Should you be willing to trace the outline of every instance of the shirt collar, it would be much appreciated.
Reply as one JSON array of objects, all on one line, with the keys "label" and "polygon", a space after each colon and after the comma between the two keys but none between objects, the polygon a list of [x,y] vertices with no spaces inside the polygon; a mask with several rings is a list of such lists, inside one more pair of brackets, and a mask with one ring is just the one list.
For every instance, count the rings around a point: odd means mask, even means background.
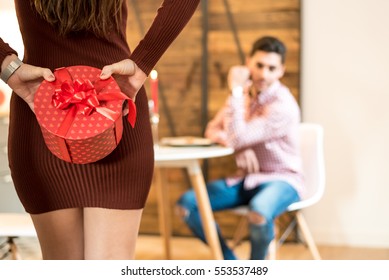
[{"label": "shirt collar", "polygon": [[266,90],[261,92],[258,96],[258,103],[261,104],[267,103],[267,102],[275,97],[277,92],[281,85],[281,81],[277,80],[267,89]]}]

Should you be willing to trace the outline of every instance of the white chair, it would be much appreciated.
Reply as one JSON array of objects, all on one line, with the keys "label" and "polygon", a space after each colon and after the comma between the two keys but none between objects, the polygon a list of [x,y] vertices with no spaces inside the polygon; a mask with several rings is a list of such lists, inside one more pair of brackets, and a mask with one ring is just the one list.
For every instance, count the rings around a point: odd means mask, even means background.
[{"label": "white chair", "polygon": [[[295,212],[295,221],[290,224],[279,240],[283,240],[285,235],[288,235],[296,224],[300,231],[314,259],[317,260],[321,259],[320,255],[301,210],[302,210],[317,203],[322,198],[325,187],[325,171],[323,145],[323,128],[319,124],[309,123],[301,123],[299,128],[301,145],[300,145],[306,189],[305,195],[301,200],[290,205],[287,210],[289,212]],[[243,217],[239,226],[238,226],[233,238],[233,245],[236,246],[242,239],[242,229],[247,229],[247,218]],[[273,240],[269,247],[268,259],[276,259],[276,253],[279,241]],[[237,214],[246,216],[248,212],[248,208],[244,206],[233,209],[232,211]]]}]

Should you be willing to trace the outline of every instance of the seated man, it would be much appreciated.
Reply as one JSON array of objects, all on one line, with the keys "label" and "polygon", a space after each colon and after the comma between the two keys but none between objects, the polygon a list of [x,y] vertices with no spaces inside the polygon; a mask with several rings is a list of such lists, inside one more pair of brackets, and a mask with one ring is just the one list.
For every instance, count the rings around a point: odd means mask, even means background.
[{"label": "seated man", "polygon": [[[209,123],[205,132],[206,137],[220,144],[234,148],[236,152],[237,173],[230,177],[217,180],[207,183],[207,188],[212,209],[216,211],[234,208],[243,205],[248,205],[250,211],[248,215],[251,247],[250,259],[265,259],[270,242],[274,239],[274,219],[285,211],[290,204],[298,201],[303,190],[302,169],[299,148],[298,129],[300,121],[300,111],[297,103],[287,87],[278,80],[283,76],[285,69],[285,57],[286,49],[283,43],[274,37],[264,37],[257,40],[253,45],[245,66],[234,66],[229,73],[229,86],[232,92],[224,106]],[[177,203],[179,211],[188,226],[197,237],[206,242],[195,197],[194,190],[184,193]],[[227,246],[218,226],[218,233],[223,254],[225,259],[236,259],[235,253]]]}]

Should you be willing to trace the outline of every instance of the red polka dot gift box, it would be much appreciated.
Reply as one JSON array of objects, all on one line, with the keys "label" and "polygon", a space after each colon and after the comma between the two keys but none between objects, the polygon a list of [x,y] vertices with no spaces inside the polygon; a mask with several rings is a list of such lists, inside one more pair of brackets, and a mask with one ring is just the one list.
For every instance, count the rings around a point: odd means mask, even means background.
[{"label": "red polka dot gift box", "polygon": [[61,159],[71,163],[82,164],[95,162],[107,156],[116,148],[122,137],[123,127],[122,109],[124,101],[128,102],[130,111],[127,119],[133,127],[135,125],[136,111],[134,102],[121,91],[117,83],[112,77],[106,80],[99,79],[102,70],[87,66],[72,66],[57,69],[53,72],[56,78],[54,82],[43,81],[35,95],[34,108],[36,116],[41,128],[46,145],[53,154]]}]

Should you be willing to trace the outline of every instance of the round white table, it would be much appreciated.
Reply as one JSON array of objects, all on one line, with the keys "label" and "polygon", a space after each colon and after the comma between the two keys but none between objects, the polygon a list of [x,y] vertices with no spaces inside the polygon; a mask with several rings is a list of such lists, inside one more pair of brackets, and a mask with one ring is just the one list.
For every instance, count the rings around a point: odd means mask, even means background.
[{"label": "round white table", "polygon": [[158,200],[158,211],[161,234],[164,240],[166,259],[171,259],[170,237],[171,233],[170,221],[169,200],[168,194],[169,194],[168,184],[164,184],[163,174],[160,168],[185,168],[188,172],[192,186],[195,192],[200,214],[206,238],[211,250],[214,259],[221,260],[223,259],[212,210],[210,204],[208,195],[201,167],[201,160],[211,158],[226,156],[230,155],[234,153],[234,149],[215,145],[210,146],[187,146],[181,147],[159,146],[155,146],[155,176]]},{"label": "round white table", "polygon": [[171,162],[170,163],[181,161],[194,160],[210,158],[226,156],[233,154],[234,150],[230,148],[217,145],[213,145],[209,146],[185,146],[181,147],[161,146],[157,146],[155,149],[155,158],[156,164],[161,165]]}]

